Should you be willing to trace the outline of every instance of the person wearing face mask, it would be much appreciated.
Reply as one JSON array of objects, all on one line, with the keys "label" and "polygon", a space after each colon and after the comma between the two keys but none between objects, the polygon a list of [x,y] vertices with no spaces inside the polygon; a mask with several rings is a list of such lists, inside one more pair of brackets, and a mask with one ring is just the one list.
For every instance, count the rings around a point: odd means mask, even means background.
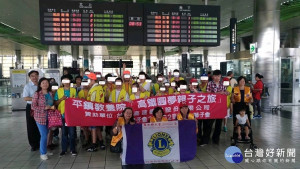
[{"label": "person wearing face mask", "polygon": [[200,92],[198,88],[198,83],[197,79],[193,78],[190,80],[189,89],[190,87],[190,93],[199,93]]},{"label": "person wearing face mask", "polygon": [[175,69],[173,72],[173,76],[175,76],[170,79],[170,83],[174,82],[173,81],[177,82],[181,80],[185,80],[184,79],[183,77],[180,77],[180,73],[178,69]]},{"label": "person wearing face mask", "polygon": [[201,91],[202,92],[206,92],[206,90],[209,78],[206,74],[202,74],[200,78],[201,82],[199,86],[199,87]]},{"label": "person wearing face mask", "polygon": [[150,92],[146,91],[147,92],[141,92],[139,88],[139,84],[138,83],[134,83],[132,86],[132,94],[130,96],[130,100],[133,101],[133,100],[145,98],[145,99],[149,97],[150,97]]},{"label": "person wearing face mask", "polygon": [[165,86],[161,86],[159,89],[158,94],[157,92],[156,96],[162,96],[169,95],[168,92],[167,88]]},{"label": "person wearing face mask", "polygon": [[123,79],[122,79],[124,83],[123,82],[122,89],[125,89],[128,94],[131,95],[132,93],[132,89],[131,91],[133,82],[131,75],[130,76],[130,71],[125,70],[123,73]]},{"label": "person wearing face mask", "polygon": [[[87,100],[90,101],[101,103],[104,103],[104,92],[102,86],[97,84],[97,78],[96,74],[92,73],[91,73],[86,76],[89,78],[89,85],[90,89],[88,93]],[[92,139],[92,144],[89,148],[85,149],[89,152],[93,152],[97,151],[97,137],[100,142],[99,144],[100,148],[100,149],[104,150],[105,148],[105,146],[103,142],[103,138],[100,127],[98,126],[91,126],[90,129],[91,129]]]},{"label": "person wearing face mask", "polygon": [[153,96],[157,95],[158,91],[159,93],[159,89],[162,85],[163,87],[163,84],[164,78],[162,74],[158,74],[156,77],[157,79],[157,83],[156,83],[152,86],[152,90]]},{"label": "person wearing face mask", "polygon": [[[76,89],[70,87],[70,83],[71,81],[69,77],[70,76],[62,76],[61,78],[63,87],[59,88],[56,93],[54,97],[56,107],[57,105],[58,107],[58,111],[61,113],[62,117],[62,135],[61,146],[62,150],[60,154],[60,157],[64,156],[66,154],[67,150],[67,146],[70,145],[70,149],[72,156],[77,156],[77,153],[75,147],[75,127],[69,127],[65,125],[65,100],[68,98],[77,98]],[[68,141],[69,139],[69,143],[68,145]]]},{"label": "person wearing face mask", "polygon": [[161,107],[157,107],[153,110],[152,114],[154,115],[150,118],[150,123],[159,122],[164,122],[169,120],[165,117],[164,116],[164,112],[162,108]]},{"label": "person wearing face mask", "polygon": [[115,80],[112,79],[114,79],[112,75],[113,74],[108,74],[106,75],[105,76],[106,83],[105,85],[103,89],[104,89],[105,93],[105,102],[108,102],[110,96],[112,91],[115,89],[115,85],[114,84]]},{"label": "person wearing face mask", "polygon": [[179,88],[177,88],[178,90],[177,94],[187,94],[191,92],[189,90],[188,92],[187,84],[188,83],[184,80],[180,80],[178,83]]},{"label": "person wearing face mask", "polygon": [[109,98],[109,102],[115,103],[119,103],[125,101],[129,101],[129,96],[125,89],[122,89],[122,85],[123,83],[122,78],[116,78],[115,82],[115,86],[116,86],[114,90],[112,91],[110,96]]},{"label": "person wearing face mask", "polygon": [[40,134],[36,123],[31,112],[31,110],[32,98],[37,89],[38,82],[39,78],[39,72],[35,70],[33,70],[28,73],[30,80],[25,86],[23,90],[23,97],[26,102],[27,102],[26,109],[26,117],[27,131],[28,141],[31,147],[31,151],[36,151],[38,148],[39,150],[40,138]]},{"label": "person wearing face mask", "polygon": [[150,92],[150,89],[151,83],[147,82],[146,80],[146,76],[145,72],[140,72],[139,75],[139,81],[140,91],[143,92],[147,91]]},{"label": "person wearing face mask", "polygon": [[[173,88],[172,88],[170,83],[169,82],[165,82],[167,83],[164,83],[165,88],[168,95],[170,95],[174,94],[174,92]],[[174,81],[174,85],[177,85],[175,83]]]}]

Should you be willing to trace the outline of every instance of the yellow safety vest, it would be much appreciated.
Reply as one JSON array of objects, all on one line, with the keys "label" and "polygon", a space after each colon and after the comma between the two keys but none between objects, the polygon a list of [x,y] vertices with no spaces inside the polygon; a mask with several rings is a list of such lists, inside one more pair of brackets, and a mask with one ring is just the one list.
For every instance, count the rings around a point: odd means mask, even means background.
[{"label": "yellow safety vest", "polygon": [[[140,92],[140,98],[138,99],[142,99],[146,97],[145,96],[149,97],[150,93],[151,92],[145,91],[147,92]],[[136,99],[135,94],[131,94],[130,96],[130,100],[132,100],[132,101]]]},{"label": "yellow safety vest", "polygon": [[108,94],[109,96],[114,89],[115,89],[115,85],[113,83],[111,89],[107,87],[109,86],[105,85],[103,88],[104,90],[104,94],[108,89]]},{"label": "yellow safety vest", "polygon": [[78,98],[81,99],[87,100],[85,99],[87,99],[88,91],[89,90],[83,89],[78,93]]},{"label": "yellow safety vest", "polygon": [[127,90],[126,91],[130,96],[132,93],[132,84],[129,83],[127,87],[129,88],[126,89],[126,83],[123,83],[122,88],[122,89]]},{"label": "yellow safety vest", "polygon": [[115,103],[119,103],[123,101],[125,101],[126,95],[127,94],[126,90],[122,89],[121,90],[117,100],[116,99],[116,90],[115,89],[111,92],[112,98],[112,102]]},{"label": "yellow safety vest", "polygon": [[201,87],[200,88],[202,92],[206,92],[207,84],[207,82],[204,87],[199,86]]},{"label": "yellow safety vest", "polygon": [[[188,120],[195,120],[194,114],[190,113],[188,115]],[[184,120],[183,117],[181,113],[178,113],[177,116],[177,120]]]},{"label": "yellow safety vest", "polygon": [[[247,103],[251,102],[252,96],[250,89],[250,87],[245,86],[244,89],[244,102]],[[239,86],[235,87],[234,88],[234,98],[235,102],[241,102],[241,93],[239,87]]]},{"label": "yellow safety vest", "polygon": [[155,93],[155,94],[159,93],[159,84],[157,83],[156,82],[153,86]]},{"label": "yellow safety vest", "polygon": [[[150,122],[152,123],[157,122],[156,118],[153,116],[150,118]],[[161,122],[165,122],[169,120],[165,117],[162,117],[162,118]]]},{"label": "yellow safety vest", "polygon": [[229,85],[226,90],[230,93],[229,94],[227,97],[227,108],[230,108],[231,101],[232,91],[232,87]]},{"label": "yellow safety vest", "polygon": [[[58,109],[62,115],[65,113],[65,100],[61,101],[59,105],[58,104]],[[60,88],[57,90],[58,98],[59,99],[61,99],[64,95],[64,88]],[[72,88],[70,88],[70,98],[75,98],[76,96],[76,89]]]},{"label": "yellow safety vest", "polygon": [[[111,145],[113,146],[117,146],[116,145],[122,138],[122,129],[118,134],[117,136],[113,136],[111,141]],[[118,122],[116,122],[120,125],[118,126],[124,126],[125,125],[125,121],[124,117],[119,117],[118,120]]]},{"label": "yellow safety vest", "polygon": [[173,88],[170,87],[168,90],[168,94],[170,95],[174,94],[174,92]]},{"label": "yellow safety vest", "polygon": [[[95,86],[89,90],[87,98],[88,101],[94,101],[100,103],[104,103],[104,96],[105,98],[104,94],[103,89],[101,85],[96,85],[98,86]],[[94,92],[96,92],[96,96],[95,100],[91,100],[91,97]]]}]

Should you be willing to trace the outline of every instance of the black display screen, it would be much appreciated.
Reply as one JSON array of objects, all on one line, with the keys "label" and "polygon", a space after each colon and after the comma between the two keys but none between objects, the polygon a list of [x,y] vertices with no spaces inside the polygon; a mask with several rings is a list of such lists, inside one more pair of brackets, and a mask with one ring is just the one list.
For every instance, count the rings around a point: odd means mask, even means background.
[{"label": "black display screen", "polygon": [[129,3],[119,3],[80,1],[40,0],[40,15],[41,37],[41,43],[49,45],[130,45],[157,46],[161,45],[170,46],[220,46],[220,6],[214,6],[185,5],[167,4],[151,4]]}]

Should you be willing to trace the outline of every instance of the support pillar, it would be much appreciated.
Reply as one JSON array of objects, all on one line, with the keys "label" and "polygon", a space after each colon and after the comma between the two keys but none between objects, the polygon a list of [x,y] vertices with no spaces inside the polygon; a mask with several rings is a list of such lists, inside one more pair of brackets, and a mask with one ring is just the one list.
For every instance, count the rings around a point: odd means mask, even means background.
[{"label": "support pillar", "polygon": [[207,69],[208,69],[208,51],[209,50],[205,49],[203,51],[203,57],[204,61],[203,59],[204,64],[204,68]]},{"label": "support pillar", "polygon": [[58,60],[59,56],[59,46],[55,45],[49,45],[48,50],[48,68],[59,68]]},{"label": "support pillar", "polygon": [[77,45],[72,45],[71,48],[73,62],[72,60],[72,67],[74,68],[78,68],[78,66],[77,62],[79,58],[79,46]]},{"label": "support pillar", "polygon": [[83,68],[84,70],[89,68],[89,60],[88,55],[89,57],[89,51],[88,50],[84,50],[83,53]]},{"label": "support pillar", "polygon": [[180,52],[182,57],[181,58],[181,72],[184,73],[188,73],[190,72],[189,68],[190,70],[189,62],[190,64],[190,59],[189,54],[188,47],[181,47],[181,51]]},{"label": "support pillar", "polygon": [[18,69],[22,69],[22,68],[23,64],[22,66],[21,55],[21,50],[15,50],[16,59],[15,68]]},{"label": "support pillar", "polygon": [[146,50],[146,73],[149,75],[151,75],[151,55],[150,57],[151,53],[151,50]]},{"label": "support pillar", "polygon": [[139,55],[139,61],[140,71],[143,71],[143,63],[142,65],[143,61],[143,55]]},{"label": "support pillar", "polygon": [[257,53],[253,55],[252,79],[254,80],[256,73],[260,73],[264,76],[263,81],[265,85],[268,89],[270,95],[268,98],[262,99],[262,107],[264,111],[269,110],[270,106],[278,106],[280,102],[279,67],[279,63],[280,33],[280,0],[254,0],[254,15],[253,42],[257,42]]},{"label": "support pillar", "polygon": [[[157,46],[157,57],[159,61],[158,66],[158,70],[157,72],[161,74],[164,74],[164,66],[165,68],[164,61],[164,46]],[[165,74],[168,75],[168,72],[167,69]]]},{"label": "support pillar", "polygon": [[38,60],[37,67],[41,69],[43,68],[42,59],[41,60],[42,56],[40,55],[38,55],[37,58]]}]

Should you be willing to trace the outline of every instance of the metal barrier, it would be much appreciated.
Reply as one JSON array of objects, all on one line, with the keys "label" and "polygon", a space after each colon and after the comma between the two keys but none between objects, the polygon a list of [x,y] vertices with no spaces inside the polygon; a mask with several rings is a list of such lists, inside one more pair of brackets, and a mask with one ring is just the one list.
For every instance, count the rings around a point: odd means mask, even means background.
[{"label": "metal barrier", "polygon": [[11,90],[10,79],[8,78],[1,78],[0,81],[0,96],[12,97],[11,96]]}]

